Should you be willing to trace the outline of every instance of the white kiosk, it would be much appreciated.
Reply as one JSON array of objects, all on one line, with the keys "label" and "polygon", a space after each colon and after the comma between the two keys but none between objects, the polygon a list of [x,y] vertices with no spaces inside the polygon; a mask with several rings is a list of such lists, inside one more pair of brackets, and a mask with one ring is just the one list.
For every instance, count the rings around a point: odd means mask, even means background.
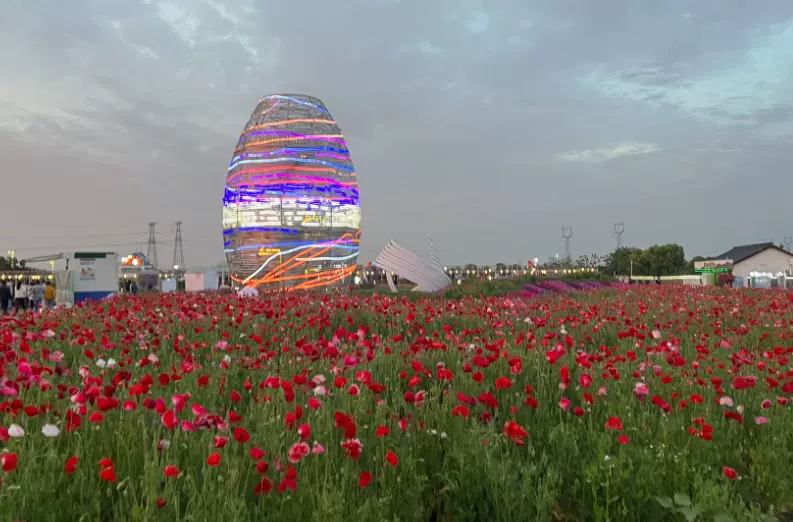
[{"label": "white kiosk", "polygon": [[91,300],[99,300],[118,294],[118,273],[119,267],[118,254],[114,252],[73,252],[65,255],[66,263],[66,270],[73,294],[73,302],[78,303]]},{"label": "white kiosk", "polygon": [[32,258],[25,261],[32,263],[49,261],[53,263],[59,260],[65,260],[65,269],[54,272],[56,291],[56,304],[67,306],[86,301],[103,299],[118,294],[118,254],[113,252],[70,252]]}]

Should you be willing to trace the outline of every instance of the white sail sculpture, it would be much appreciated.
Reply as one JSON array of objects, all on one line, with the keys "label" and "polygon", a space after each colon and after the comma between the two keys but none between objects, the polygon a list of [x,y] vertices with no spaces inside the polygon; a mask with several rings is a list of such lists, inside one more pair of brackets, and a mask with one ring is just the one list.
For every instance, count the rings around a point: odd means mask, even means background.
[{"label": "white sail sculpture", "polygon": [[400,246],[392,239],[376,258],[375,264],[386,271],[387,281],[392,292],[396,292],[397,288],[392,279],[392,272],[417,284],[413,291],[433,292],[441,290],[451,285],[451,281],[445,272],[437,254],[433,241],[429,238],[430,261],[428,262]]}]

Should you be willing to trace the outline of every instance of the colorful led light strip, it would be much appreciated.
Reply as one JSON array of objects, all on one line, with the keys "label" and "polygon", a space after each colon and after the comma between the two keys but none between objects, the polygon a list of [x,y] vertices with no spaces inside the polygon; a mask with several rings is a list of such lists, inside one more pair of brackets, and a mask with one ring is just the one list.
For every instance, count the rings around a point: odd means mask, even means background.
[{"label": "colorful led light strip", "polygon": [[[235,281],[253,287],[288,289],[307,289],[336,284],[353,273],[360,248],[360,202],[355,173],[344,138],[335,122],[319,100],[301,95],[271,95],[261,100],[241,135],[228,168],[226,188],[223,199],[224,246]],[[281,241],[281,236],[297,233],[323,239],[317,242]],[[268,256],[263,263],[257,258],[258,250],[282,247],[286,250]],[[272,243],[259,244],[272,238]]]},{"label": "colorful led light strip", "polygon": [[289,101],[297,104],[306,106],[324,113],[329,112],[325,108],[315,104],[302,100],[297,99],[291,96],[283,95],[270,95],[261,99],[259,102],[260,103],[266,100],[271,99]]},{"label": "colorful led light strip", "polygon": [[[269,262],[275,258],[298,251],[313,248],[322,248],[321,252],[323,253],[335,245],[338,241],[330,243],[311,244],[299,247],[275,254],[269,258],[252,274],[246,278],[243,282],[248,282],[264,269]],[[279,268],[296,259],[294,256],[280,265],[276,266],[268,275],[268,277],[273,272],[279,270]],[[345,234],[339,241],[346,239],[352,236]],[[306,258],[301,262],[306,262],[313,259],[312,256]]]},{"label": "colorful led light strip", "polygon": [[281,148],[269,152],[253,153],[245,153],[235,156],[229,164],[232,165],[239,160],[251,157],[259,157],[280,156],[290,154],[305,154],[312,153],[316,156],[328,154],[336,154],[342,159],[349,160],[349,152],[347,149],[330,147],[292,147],[290,148]]},{"label": "colorful led light strip", "polygon": [[254,174],[270,172],[277,172],[284,175],[288,175],[292,172],[325,172],[333,174],[337,172],[336,170],[330,167],[318,167],[296,166],[291,166],[286,168],[279,166],[274,167],[247,168],[236,171],[229,175],[227,183],[235,182],[240,177]]},{"label": "colorful led light strip", "polygon": [[298,123],[319,123],[331,125],[336,125],[336,121],[332,120],[316,118],[295,118],[297,119],[286,120],[282,120],[256,125],[249,127],[243,132],[242,136],[248,135],[251,131],[278,126],[287,125]]},{"label": "colorful led light strip", "polygon": [[346,143],[341,134],[324,135],[320,134],[318,135],[299,135],[277,138],[256,142],[247,143],[235,149],[235,155],[246,147],[262,147],[273,143],[286,142],[290,142],[302,140],[321,141],[325,141],[347,146]]},{"label": "colorful led light strip", "polygon": [[233,167],[228,168],[229,172],[238,165],[249,164],[256,164],[279,163],[287,162],[304,163],[312,163],[345,170],[354,171],[354,167],[322,160],[306,158],[280,157],[282,158],[247,160],[238,161]]},{"label": "colorful led light strip", "polygon": [[[307,257],[302,261],[298,261],[293,257],[276,266],[262,278],[256,281],[245,280],[251,285],[256,286],[265,283],[283,282],[298,279],[302,279],[313,276],[310,274],[296,275],[279,277],[285,272],[299,267],[308,262],[313,260],[328,251],[331,247],[325,246]],[[341,238],[343,239],[350,234],[346,234]]]}]

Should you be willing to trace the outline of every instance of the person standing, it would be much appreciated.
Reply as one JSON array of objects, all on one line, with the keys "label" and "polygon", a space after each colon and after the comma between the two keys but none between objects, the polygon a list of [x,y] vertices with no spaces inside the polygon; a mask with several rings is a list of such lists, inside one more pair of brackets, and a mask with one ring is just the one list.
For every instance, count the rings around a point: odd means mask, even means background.
[{"label": "person standing", "polygon": [[6,315],[8,312],[11,304],[12,294],[11,289],[3,278],[0,282],[0,315]]},{"label": "person standing", "polygon": [[47,281],[44,290],[44,304],[45,308],[50,309],[55,309],[56,291],[54,286],[51,281]]},{"label": "person standing", "polygon": [[19,313],[20,309],[23,311],[27,309],[28,293],[28,287],[25,282],[20,280],[17,284],[14,299],[14,310],[15,314]]},{"label": "person standing", "polygon": [[34,312],[40,312],[41,306],[43,302],[44,298],[44,287],[41,280],[35,280],[30,288],[30,297],[31,307]]}]

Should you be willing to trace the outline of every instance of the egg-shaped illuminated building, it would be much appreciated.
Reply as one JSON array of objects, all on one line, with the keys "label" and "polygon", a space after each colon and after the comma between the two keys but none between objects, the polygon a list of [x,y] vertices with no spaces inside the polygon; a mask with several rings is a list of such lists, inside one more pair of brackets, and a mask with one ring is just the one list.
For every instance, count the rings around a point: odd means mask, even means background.
[{"label": "egg-shaped illuminated building", "polygon": [[229,166],[223,203],[223,224],[225,252],[232,276],[238,284],[268,290],[321,288],[345,282],[354,272],[360,244],[360,204],[357,180],[349,151],[340,129],[323,103],[318,98],[296,94],[274,94],[260,100],[243,131]]}]

